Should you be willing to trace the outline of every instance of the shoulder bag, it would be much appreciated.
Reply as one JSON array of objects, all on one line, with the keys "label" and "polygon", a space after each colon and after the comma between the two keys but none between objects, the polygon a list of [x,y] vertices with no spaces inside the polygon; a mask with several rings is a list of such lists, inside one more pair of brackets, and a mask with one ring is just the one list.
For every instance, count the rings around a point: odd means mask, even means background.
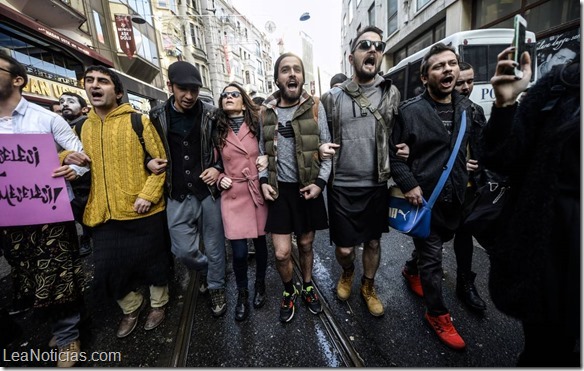
[{"label": "shoulder bag", "polygon": [[444,170],[428,201],[422,198],[422,205],[415,206],[409,203],[405,198],[399,187],[391,187],[389,198],[389,224],[393,229],[413,237],[425,239],[430,235],[431,215],[431,210],[437,199],[451,171],[462,141],[466,128],[466,111],[463,111],[461,125],[455,145]]}]

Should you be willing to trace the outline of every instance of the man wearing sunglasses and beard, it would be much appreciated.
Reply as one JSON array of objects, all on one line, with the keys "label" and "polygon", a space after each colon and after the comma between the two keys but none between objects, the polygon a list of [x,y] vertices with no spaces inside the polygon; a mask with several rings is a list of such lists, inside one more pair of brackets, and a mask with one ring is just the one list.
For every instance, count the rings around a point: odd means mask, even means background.
[{"label": "man wearing sunglasses and beard", "polygon": [[353,76],[323,96],[329,129],[334,143],[324,144],[321,148],[321,159],[333,159],[331,175],[328,184],[328,204],[331,240],[336,244],[335,256],[343,271],[336,287],[337,297],[343,301],[349,300],[355,271],[355,247],[363,243],[362,262],[363,266],[360,289],[361,294],[371,315],[378,317],[384,315],[384,307],[374,288],[374,279],[379,266],[381,251],[380,240],[382,233],[389,231],[387,222],[388,210],[387,182],[390,178],[389,141],[401,95],[393,84],[379,75],[385,44],[382,40],[382,32],[378,27],[370,26],[363,29],[357,36],[351,46],[349,61],[353,68]]}]

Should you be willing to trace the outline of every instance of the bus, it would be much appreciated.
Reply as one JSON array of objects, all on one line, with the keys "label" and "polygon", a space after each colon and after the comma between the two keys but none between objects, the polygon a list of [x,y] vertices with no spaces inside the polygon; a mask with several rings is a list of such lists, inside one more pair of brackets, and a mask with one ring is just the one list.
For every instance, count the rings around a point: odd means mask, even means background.
[{"label": "bus", "polygon": [[[445,44],[454,47],[459,55],[461,60],[471,64],[475,73],[474,82],[474,88],[469,98],[474,102],[481,105],[484,109],[486,118],[490,117],[491,107],[494,100],[493,88],[490,83],[490,79],[494,75],[497,62],[497,56],[502,50],[511,45],[514,33],[514,29],[483,29],[479,30],[464,31],[453,34],[439,41]],[[395,66],[390,69],[386,75],[392,79],[393,83],[400,91],[402,101],[417,96],[423,87],[420,77],[421,60],[431,47],[429,46],[403,59]],[[527,48],[532,58],[532,71],[531,84],[537,80],[536,38],[534,32],[526,31],[526,38]]]}]

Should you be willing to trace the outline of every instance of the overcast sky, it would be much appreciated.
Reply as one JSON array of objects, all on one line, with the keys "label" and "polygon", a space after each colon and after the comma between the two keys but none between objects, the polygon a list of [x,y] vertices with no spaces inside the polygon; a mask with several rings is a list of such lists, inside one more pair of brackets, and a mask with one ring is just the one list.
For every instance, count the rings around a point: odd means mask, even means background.
[{"label": "overcast sky", "polygon": [[[255,26],[265,32],[265,23],[272,20],[276,25],[276,31],[269,35],[276,37],[296,35],[300,29],[310,36],[313,42],[314,62],[329,73],[334,74],[340,71],[341,54],[340,50],[341,36],[341,10],[342,0],[298,0],[294,1],[284,0],[232,0],[231,3],[243,14],[254,22]],[[298,18],[305,12],[309,12],[311,17],[308,21],[301,22]]]}]

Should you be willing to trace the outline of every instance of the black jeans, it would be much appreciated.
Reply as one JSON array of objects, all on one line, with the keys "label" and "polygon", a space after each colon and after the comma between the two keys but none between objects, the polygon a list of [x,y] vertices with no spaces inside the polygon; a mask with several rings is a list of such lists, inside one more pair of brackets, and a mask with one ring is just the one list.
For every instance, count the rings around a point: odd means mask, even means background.
[{"label": "black jeans", "polygon": [[[418,271],[420,278],[424,294],[424,299],[427,310],[429,314],[434,316],[446,314],[448,311],[443,300],[442,289],[442,277],[443,273],[442,264],[442,255],[443,239],[432,227],[429,237],[425,239],[414,238],[413,240],[416,250]],[[413,263],[410,260],[406,265]]]}]

